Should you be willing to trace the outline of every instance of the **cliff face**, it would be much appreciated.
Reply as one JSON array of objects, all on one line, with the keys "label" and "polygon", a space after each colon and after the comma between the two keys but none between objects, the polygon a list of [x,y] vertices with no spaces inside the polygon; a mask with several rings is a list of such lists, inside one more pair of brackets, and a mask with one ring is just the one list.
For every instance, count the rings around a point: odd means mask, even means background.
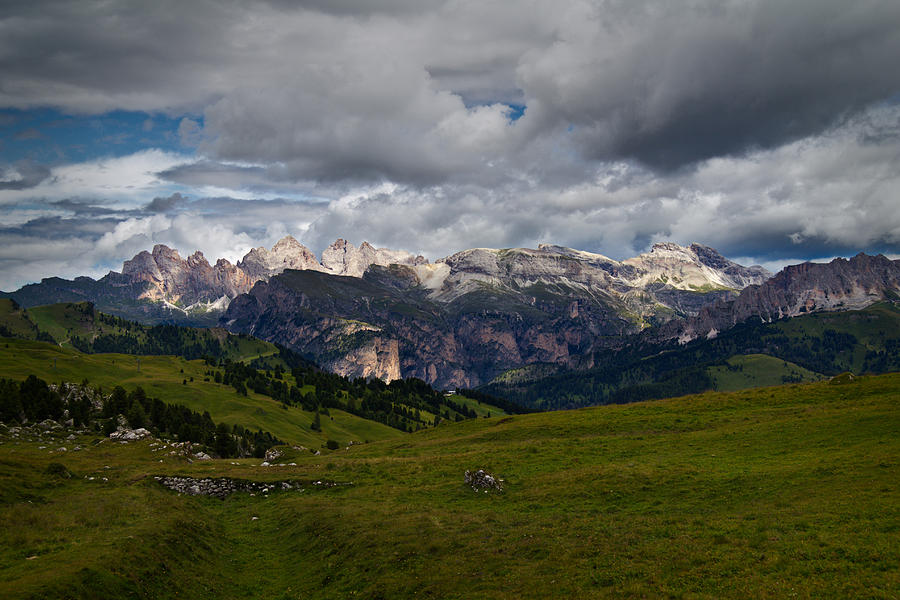
[{"label": "cliff face", "polygon": [[873,256],[859,254],[849,260],[838,258],[827,264],[805,263],[787,267],[774,277],[761,284],[747,287],[736,298],[719,301],[700,310],[697,316],[680,323],[672,323],[661,329],[659,337],[663,339],[677,338],[685,342],[701,336],[712,336],[741,322],[756,318],[766,322],[807,313],[820,311],[861,309],[875,302],[900,296],[900,261],[893,261],[881,255]]},{"label": "cliff face", "polygon": [[405,264],[409,265],[424,264],[428,262],[421,256],[415,256],[406,252],[380,248],[376,248],[364,241],[359,248],[340,238],[323,251],[322,257],[321,270],[332,274],[356,277],[361,277],[368,267],[372,265],[387,266],[391,264]]},{"label": "cliff face", "polygon": [[360,277],[370,265],[407,264],[425,264],[425,259],[405,252],[375,248],[366,242],[359,248],[340,238],[324,251],[322,264],[312,252],[291,236],[287,236],[276,243],[271,250],[261,247],[253,248],[235,266],[225,259],[219,259],[214,266],[210,265],[200,251],[183,260],[178,252],[164,245],[156,245],[151,252],[144,251],[124,263],[121,275],[131,283],[146,284],[138,299],[164,302],[172,305],[187,306],[202,302],[216,303],[223,309],[237,295],[248,292],[257,281],[266,281],[288,269],[317,271],[338,275]]},{"label": "cliff face", "polygon": [[[384,267],[371,263],[361,278],[333,276],[317,271],[288,271],[254,287],[248,294],[234,299],[222,321],[230,328],[282,343],[315,357],[324,366],[353,377],[389,372],[404,377],[416,376],[441,387],[476,386],[511,367],[538,362],[574,367],[585,366],[592,350],[618,345],[622,336],[678,316],[693,314],[702,303],[737,293],[725,284],[763,280],[768,274],[759,269],[746,269],[717,255],[718,267],[706,265],[695,250],[671,245],[621,263],[603,256],[555,246],[542,246],[537,249],[471,249],[430,264],[418,261]],[[330,255],[324,265],[348,265],[347,261],[336,263]],[[661,256],[667,250],[674,256]]]},{"label": "cliff face", "polygon": [[122,277],[131,283],[147,283],[142,292],[137,298],[189,305],[204,301],[210,302],[222,298],[230,298],[249,290],[254,282],[247,274],[224,259],[219,259],[215,266],[211,266],[200,251],[183,260],[177,251],[162,245],[156,245],[151,253],[144,251],[123,264]]},{"label": "cliff face", "polygon": [[542,361],[567,363],[590,349],[597,334],[627,331],[630,324],[599,306],[586,310],[564,310],[558,315],[559,301],[526,299],[488,291],[467,295],[463,302],[439,303],[429,298],[429,290],[420,285],[412,267],[394,265],[390,267],[371,267],[362,278],[339,277],[312,271],[290,271],[254,286],[250,293],[234,299],[223,320],[227,328],[278,341],[314,357],[322,366],[349,376],[416,377],[448,387],[477,385],[504,369],[527,362]]}]

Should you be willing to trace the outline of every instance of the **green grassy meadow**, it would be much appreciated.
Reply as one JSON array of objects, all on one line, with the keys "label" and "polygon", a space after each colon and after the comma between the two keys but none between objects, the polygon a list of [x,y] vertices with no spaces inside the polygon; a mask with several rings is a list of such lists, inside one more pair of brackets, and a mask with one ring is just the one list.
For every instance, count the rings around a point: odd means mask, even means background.
[{"label": "green grassy meadow", "polygon": [[240,395],[232,387],[205,380],[208,367],[202,360],[189,361],[175,356],[137,356],[121,354],[86,354],[40,342],[0,337],[0,376],[20,380],[32,374],[48,382],[80,382],[84,379],[108,392],[118,384],[130,391],[140,385],[150,397],[157,397],[168,403],[181,404],[199,412],[208,411],[214,420],[266,431],[289,443],[318,449],[330,438],[345,444],[351,441],[363,441],[398,438],[406,435],[399,430],[335,409],[330,410],[331,416],[321,416],[322,432],[309,429],[315,415],[298,407],[286,407],[269,397],[249,391],[247,396]]},{"label": "green grassy meadow", "polygon": [[736,355],[728,359],[725,366],[712,366],[707,369],[715,390],[724,391],[736,391],[749,388],[781,385],[787,382],[812,382],[822,380],[824,376],[787,361],[763,354],[753,354],[751,355]]},{"label": "green grassy meadow", "polygon": [[448,398],[457,404],[464,406],[475,411],[479,417],[496,416],[503,416],[507,415],[507,412],[495,406],[480,402],[474,399],[458,394],[453,394]]},{"label": "green grassy meadow", "polygon": [[[120,445],[84,434],[74,441],[0,431],[0,598],[9,598],[632,598],[897,598],[900,579],[900,374],[862,377],[844,385],[817,382],[569,411],[475,419],[314,456],[298,452],[295,466],[265,468],[253,459],[188,462],[160,451],[149,440]],[[266,480],[332,480],[353,485],[278,492],[265,497],[239,493],[224,500],[178,495],[159,486],[151,476],[178,474]],[[506,480],[503,492],[475,493],[463,483],[463,471],[481,467]],[[69,480],[46,472],[49,463],[60,462],[75,475]]]}]

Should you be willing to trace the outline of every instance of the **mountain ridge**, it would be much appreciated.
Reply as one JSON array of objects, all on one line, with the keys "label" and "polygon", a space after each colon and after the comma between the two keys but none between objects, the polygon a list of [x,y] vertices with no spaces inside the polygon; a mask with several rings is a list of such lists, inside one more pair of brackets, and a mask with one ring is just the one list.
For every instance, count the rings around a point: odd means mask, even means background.
[{"label": "mountain ridge", "polygon": [[698,314],[701,307],[717,299],[734,296],[745,284],[764,281],[770,274],[760,267],[742,267],[707,246],[657,243],[646,253],[624,261],[560,246],[542,245],[537,248],[467,249],[431,263],[407,252],[376,248],[365,242],[359,248],[340,238],[323,252],[321,261],[295,238],[285,237],[270,250],[261,247],[250,250],[236,265],[221,258],[212,266],[199,251],[183,259],[177,251],[160,244],[124,263],[121,273],[111,272],[99,281],[84,277],[72,282],[54,278],[9,294],[23,306],[89,300],[101,310],[145,322],[178,322],[213,326],[221,323],[236,332],[250,333],[291,347],[343,376],[391,379],[415,376],[437,386],[475,387],[509,368],[536,362],[550,362],[569,368],[589,366],[593,351],[617,346],[623,336]]},{"label": "mountain ridge", "polygon": [[571,368],[585,366],[594,351],[615,346],[625,336],[674,318],[695,314],[704,303],[738,293],[734,287],[769,276],[761,267],[745,268],[702,246],[687,247],[658,243],[648,253],[622,263],[601,255],[555,246],[502,249],[478,248],[465,250],[429,264],[370,266],[360,278],[335,277],[321,272],[289,270],[256,285],[231,303],[221,321],[227,328],[274,340],[314,357],[326,368],[351,377],[416,377],[444,387],[471,387],[484,383],[505,369],[535,362],[552,362]]},{"label": "mountain ridge", "polygon": [[698,314],[680,323],[670,323],[661,327],[658,338],[663,339],[678,338],[682,343],[704,336],[711,337],[740,323],[756,318],[766,322],[821,311],[862,309],[882,300],[896,299],[900,294],[900,260],[892,260],[880,254],[875,256],[860,253],[849,259],[837,258],[828,263],[807,262],[786,267],[776,275],[763,283],[746,287],[735,298],[719,300],[701,309]]}]

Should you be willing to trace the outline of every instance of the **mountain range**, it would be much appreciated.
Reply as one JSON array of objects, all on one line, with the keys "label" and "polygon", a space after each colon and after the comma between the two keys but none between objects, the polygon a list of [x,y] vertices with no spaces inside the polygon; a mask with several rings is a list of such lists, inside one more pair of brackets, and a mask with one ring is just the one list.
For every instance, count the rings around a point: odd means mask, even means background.
[{"label": "mountain range", "polygon": [[618,345],[621,336],[698,314],[701,306],[734,296],[745,286],[762,282],[771,275],[760,267],[743,267],[724,258],[713,249],[696,244],[684,247],[669,243],[656,244],[649,252],[620,262],[601,255],[553,245],[542,245],[535,249],[469,249],[431,263],[418,255],[337,240],[323,252],[321,260],[292,237],[285,237],[270,250],[255,247],[235,264],[221,258],[212,266],[199,251],[183,259],[177,251],[160,244],[125,262],[120,273],[112,272],[98,280],[82,277],[70,281],[52,277],[7,295],[25,307],[63,301],[94,301],[100,310],[143,321],[211,325],[221,320],[228,328],[286,344],[336,372],[347,375],[389,379],[416,376],[436,385],[471,387],[485,382],[506,369],[537,361],[579,368],[595,349]]},{"label": "mountain range", "polygon": [[487,383],[505,371],[526,365],[550,364],[562,369],[589,369],[596,363],[598,352],[620,348],[636,339],[660,342],[710,337],[748,319],[771,320],[813,311],[858,308],[900,293],[900,262],[862,254],[851,259],[789,267],[774,277],[760,266],[741,267],[707,246],[659,243],[640,256],[618,261],[599,254],[548,244],[530,248],[464,250],[432,263],[408,252],[377,248],[365,242],[359,248],[340,238],[323,252],[321,259],[292,237],[285,237],[270,249],[252,248],[236,265],[222,258],[212,266],[199,251],[183,259],[177,251],[160,244],[125,262],[120,273],[112,272],[98,280],[82,277],[69,281],[54,277],[7,294],[23,306],[89,300],[106,312],[147,323],[164,322],[219,326],[283,344],[341,375],[386,379],[417,377],[439,387],[473,387]]}]

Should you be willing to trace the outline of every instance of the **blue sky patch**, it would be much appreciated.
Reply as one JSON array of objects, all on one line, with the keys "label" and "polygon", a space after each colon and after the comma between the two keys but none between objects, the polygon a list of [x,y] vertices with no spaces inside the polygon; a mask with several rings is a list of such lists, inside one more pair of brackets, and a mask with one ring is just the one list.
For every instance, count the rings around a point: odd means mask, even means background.
[{"label": "blue sky patch", "polygon": [[[173,117],[161,113],[153,114],[131,111],[116,111],[99,115],[69,115],[54,109],[44,108],[26,110],[8,109],[0,110],[0,162],[9,163],[24,159],[46,164],[63,164],[87,161],[103,157],[127,155],[151,148],[184,152],[178,133],[178,126],[183,116]],[[190,117],[197,122],[203,122],[196,117]]]}]

